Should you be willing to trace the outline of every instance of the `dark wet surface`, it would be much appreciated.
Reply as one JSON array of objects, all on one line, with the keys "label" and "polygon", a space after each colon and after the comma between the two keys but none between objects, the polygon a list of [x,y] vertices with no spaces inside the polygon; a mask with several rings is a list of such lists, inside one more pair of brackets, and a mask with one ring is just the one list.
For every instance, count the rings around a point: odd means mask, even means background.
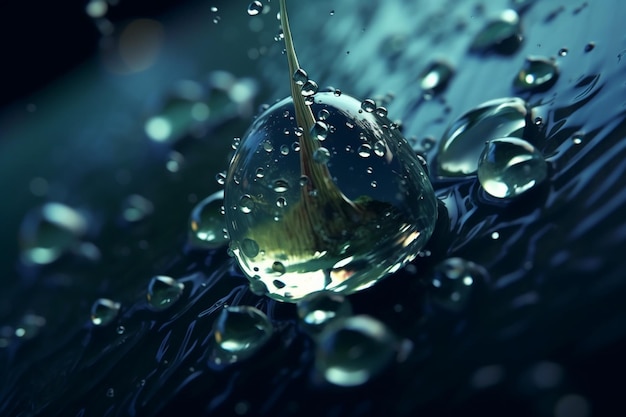
[{"label": "dark wet surface", "polygon": [[[247,281],[222,249],[210,253],[186,248],[186,221],[193,204],[192,192],[199,200],[216,189],[214,174],[224,169],[232,137],[244,133],[249,117],[216,126],[205,136],[176,145],[188,163],[178,176],[163,170],[168,148],[151,143],[142,135],[143,109],[140,104],[124,113],[102,109],[102,120],[86,119],[83,125],[67,114],[79,103],[55,110],[60,116],[49,136],[60,141],[58,146],[46,145],[44,133],[30,131],[30,147],[21,146],[15,137],[2,144],[3,194],[17,186],[27,190],[32,177],[45,176],[52,186],[46,197],[16,195],[4,209],[3,270],[8,287],[0,296],[0,330],[11,335],[23,315],[30,312],[46,317],[46,324],[31,340],[10,336],[0,351],[0,410],[3,415],[175,415],[184,409],[187,415],[457,415],[564,416],[619,415],[624,406],[619,381],[626,369],[622,353],[626,336],[625,283],[622,271],[626,235],[624,174],[626,170],[626,76],[622,25],[625,15],[620,2],[588,2],[530,1],[521,15],[524,39],[518,51],[511,55],[467,53],[472,37],[509,2],[360,2],[295,2],[291,7],[292,30],[302,66],[320,86],[332,85],[356,97],[396,96],[388,105],[390,119],[401,118],[404,134],[418,145],[428,135],[439,140],[450,121],[486,100],[515,95],[513,81],[528,54],[555,57],[561,74],[549,91],[521,94],[541,120],[540,131],[533,143],[549,160],[548,181],[515,201],[499,202],[483,193],[476,178],[433,181],[442,211],[434,237],[412,266],[349,298],[356,313],[375,316],[413,346],[408,355],[368,384],[350,389],[328,386],[313,370],[313,341],[297,327],[295,306],[256,297],[247,288]],[[42,268],[26,268],[17,262],[16,229],[26,209],[49,200],[59,200],[89,212],[91,228],[88,236],[103,252],[99,263],[69,256]],[[231,366],[213,365],[212,324],[223,304],[250,304],[266,312],[278,329],[268,345],[251,358]],[[426,285],[436,264],[450,256],[466,258],[485,268],[489,276],[474,283],[463,310],[452,310],[437,303]],[[239,67],[235,73],[257,77],[262,83],[261,101],[271,102],[288,94],[285,59],[271,39],[276,31],[273,11],[264,17],[265,29],[256,36],[241,28],[242,33],[269,47],[266,55],[253,62],[257,69]],[[184,296],[171,308],[158,313],[148,308],[144,295],[151,275],[168,274],[185,282]],[[426,100],[416,78],[434,59],[448,60],[456,70],[445,89]],[[119,206],[129,193],[141,193],[155,204],[155,214],[131,226],[119,220]],[[100,296],[123,302],[119,319],[109,327],[95,328],[88,321],[90,304]],[[29,132],[21,126],[52,124],[44,103],[34,115],[0,119],[8,132]],[[117,92],[136,104],[141,94],[120,83]],[[432,164],[437,146],[425,153]],[[226,32],[227,12],[219,25]],[[582,132],[580,145],[571,140]]]}]

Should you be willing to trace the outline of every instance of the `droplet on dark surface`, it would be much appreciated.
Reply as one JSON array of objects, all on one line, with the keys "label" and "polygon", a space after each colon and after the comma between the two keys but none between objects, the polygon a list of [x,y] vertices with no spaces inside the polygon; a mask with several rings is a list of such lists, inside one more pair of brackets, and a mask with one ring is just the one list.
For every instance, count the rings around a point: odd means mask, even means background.
[{"label": "droplet on dark surface", "polygon": [[510,55],[518,51],[523,39],[522,28],[519,16],[515,10],[509,9],[504,11],[495,19],[487,23],[483,29],[475,36],[470,46],[470,51],[477,53],[495,52],[501,54]]},{"label": "droplet on dark surface", "polygon": [[448,127],[439,144],[439,148],[436,160],[437,174],[443,177],[451,177],[466,176],[475,174],[478,167],[479,158],[486,142],[493,139],[505,137],[517,137],[522,138],[527,134],[530,111],[525,101],[519,98],[501,98],[484,103],[469,111],[458,118]]},{"label": "droplet on dark surface", "polygon": [[554,85],[558,78],[559,71],[555,61],[548,58],[531,56],[526,58],[522,67],[513,82],[514,88],[518,91],[545,91],[549,89]]},{"label": "droplet on dark surface", "polygon": [[542,154],[528,142],[518,138],[502,138],[489,141],[485,146],[478,164],[478,178],[484,190],[491,195],[498,198],[509,198],[518,196],[530,190],[545,180],[547,176],[547,164]]}]

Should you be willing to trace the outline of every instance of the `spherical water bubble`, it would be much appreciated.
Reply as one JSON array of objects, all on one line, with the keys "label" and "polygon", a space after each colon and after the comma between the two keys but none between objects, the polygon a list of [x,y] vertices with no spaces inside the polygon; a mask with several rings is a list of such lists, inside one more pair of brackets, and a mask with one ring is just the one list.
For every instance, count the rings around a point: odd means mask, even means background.
[{"label": "spherical water bubble", "polygon": [[519,48],[523,39],[522,28],[519,16],[516,11],[509,9],[504,11],[495,19],[489,22],[474,38],[470,46],[470,52],[484,53],[492,51],[498,53],[508,55],[515,53]]},{"label": "spherical water bubble", "polygon": [[350,317],[352,314],[352,307],[350,303],[343,294],[327,291],[322,291],[309,294],[297,302],[297,311],[301,326],[310,333],[317,334],[327,325],[335,320]]},{"label": "spherical water bubble", "polygon": [[[316,141],[308,131],[300,138],[301,150],[282,156],[276,164],[278,151],[257,152],[263,141],[284,141],[284,128],[293,130],[298,121],[282,117],[285,111],[295,114],[293,100],[287,98],[277,103],[256,119],[244,137],[232,160],[227,176],[242,175],[239,184],[228,179],[225,190],[226,222],[233,252],[241,268],[251,281],[264,283],[270,297],[282,301],[296,302],[310,293],[325,290],[350,293],[364,289],[397,270],[414,258],[432,234],[437,216],[436,201],[432,187],[413,150],[397,130],[385,129],[376,113],[361,112],[361,102],[345,94],[337,96],[332,92],[319,92],[311,108],[313,115],[328,111],[324,124],[335,127],[334,131],[329,130],[323,143]],[[247,215],[231,208],[238,205],[239,197],[248,194],[258,201]],[[384,157],[366,158],[345,150],[348,145],[352,150],[366,144],[370,152]],[[274,285],[276,274],[271,265],[278,261],[284,266],[285,272],[279,279],[285,285],[280,288]],[[274,185],[276,180],[285,180],[290,186],[277,196]],[[360,180],[354,172],[365,172],[370,166],[373,173]],[[264,167],[264,176],[259,180],[256,175],[258,167]],[[346,127],[346,120],[353,122],[354,128]],[[307,182],[299,182],[304,175]]]},{"label": "spherical water bubble", "polygon": [[380,117],[386,117],[388,113],[388,112],[387,108],[380,106],[375,109],[375,113]]},{"label": "spherical water bubble", "polygon": [[223,230],[225,227],[225,220],[224,216],[221,212],[224,202],[224,191],[220,190],[212,194],[201,201],[195,206],[191,213],[189,220],[189,228],[193,245],[210,249],[217,248],[222,246],[228,243],[228,239],[224,236]]},{"label": "spherical water bubble", "polygon": [[184,156],[178,152],[172,150],[168,155],[168,159],[166,163],[166,169],[172,173],[176,173],[180,171],[184,163]]},{"label": "spherical water bubble", "polygon": [[42,265],[54,262],[65,253],[77,247],[87,231],[88,220],[81,213],[66,205],[54,202],[45,204],[30,211],[25,217],[21,225],[19,233],[19,240],[22,260],[28,264],[35,264]]},{"label": "spherical water bubble", "polygon": [[504,137],[517,137],[522,138],[528,134],[530,122],[530,112],[525,101],[519,98],[503,98],[486,102],[467,112],[453,122],[445,132],[439,144],[438,154],[436,160],[437,174],[444,177],[466,176],[475,174],[477,169],[479,157],[484,147],[485,142],[494,139]]},{"label": "spherical water bubble", "polygon": [[255,16],[259,14],[263,11],[263,5],[260,1],[256,0],[249,4],[247,11],[248,15],[253,16]]},{"label": "spherical water bubble", "polygon": [[430,282],[430,290],[429,295],[434,302],[443,307],[449,310],[456,311],[463,309],[467,303],[473,287],[477,280],[485,279],[487,273],[483,268],[472,262],[458,257],[453,257],[445,260],[435,266],[433,276]]},{"label": "spherical water bubble", "polygon": [[513,81],[514,88],[519,91],[545,91],[552,87],[558,78],[558,67],[554,61],[543,57],[527,57],[523,66]]},{"label": "spherical water bubble", "polygon": [[91,321],[93,325],[98,326],[105,326],[111,323],[117,316],[119,312],[121,305],[120,303],[104,298],[100,298],[93,303],[91,310]]},{"label": "spherical water bubble", "polygon": [[327,326],[320,335],[318,342],[315,359],[315,364],[317,369],[329,383],[341,386],[356,386],[364,384],[387,367],[396,353],[397,340],[383,323],[369,316],[359,315],[336,321]]},{"label": "spherical water bubble", "polygon": [[148,287],[147,298],[149,305],[156,310],[162,310],[167,308],[174,304],[179,299],[183,292],[184,288],[184,284],[179,282],[172,278],[167,276],[156,276],[151,279]]},{"label": "spherical water bubble", "polygon": [[255,307],[249,306],[230,306],[223,309],[214,323],[214,338],[217,344],[221,349],[232,353],[241,354],[250,354],[262,347],[269,339],[273,332],[273,325],[264,313]]},{"label": "spherical water bubble", "polygon": [[453,67],[448,63],[444,61],[433,61],[419,74],[418,79],[420,88],[425,91],[430,91],[436,93],[443,91],[448,84],[454,73]]},{"label": "spherical water bubble", "polygon": [[515,197],[531,189],[546,179],[547,175],[547,164],[542,154],[531,144],[521,139],[515,138],[503,138],[491,140],[485,145],[479,161],[478,170],[478,178],[484,190],[491,195],[498,198],[508,198]]}]

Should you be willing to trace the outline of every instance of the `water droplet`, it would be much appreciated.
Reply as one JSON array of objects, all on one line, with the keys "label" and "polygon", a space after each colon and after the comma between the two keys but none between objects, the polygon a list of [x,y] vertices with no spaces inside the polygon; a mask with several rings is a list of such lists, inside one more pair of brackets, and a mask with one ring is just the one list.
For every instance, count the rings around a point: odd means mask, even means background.
[{"label": "water droplet", "polygon": [[289,183],[284,179],[280,178],[280,179],[275,180],[273,184],[273,190],[277,193],[284,193],[288,191],[289,189]]},{"label": "water droplet", "polygon": [[266,140],[267,141],[263,141],[262,146],[264,150],[268,153],[271,153],[273,150],[274,149],[272,144],[271,142]]},{"label": "water droplet", "polygon": [[109,398],[114,398],[115,394],[115,392],[113,388],[108,388],[106,392],[106,396]]},{"label": "water droplet", "polygon": [[476,173],[479,158],[486,141],[503,137],[516,137],[523,138],[528,128],[529,111],[525,102],[518,98],[503,98],[486,102],[467,112],[453,122],[445,132],[439,144],[439,150],[436,160],[438,175],[446,177],[463,176],[471,175]]},{"label": "water droplet", "polygon": [[374,152],[377,156],[381,157],[385,156],[386,152],[386,146],[384,141],[380,140],[374,144]]},{"label": "water droplet", "polygon": [[376,188],[378,185],[376,181],[372,181],[370,184],[372,188]]},{"label": "water droplet", "polygon": [[376,103],[371,99],[365,99],[361,104],[361,109],[366,112],[369,113],[373,112],[374,111],[376,107]]},{"label": "water droplet", "polygon": [[318,118],[320,121],[324,121],[325,120],[330,116],[330,112],[328,110],[324,109],[323,109],[318,112]]},{"label": "water droplet", "polygon": [[344,295],[328,291],[321,291],[310,294],[298,301],[297,306],[298,315],[301,325],[307,331],[313,334],[317,334],[330,323],[335,320],[350,317],[352,314],[352,307],[350,303]]},{"label": "water droplet", "polygon": [[218,346],[223,350],[240,355],[243,354],[250,354],[256,351],[266,343],[270,338],[273,332],[273,326],[265,314],[257,308],[250,306],[230,306],[223,309],[215,322],[213,327],[215,340]]},{"label": "water droplet", "polygon": [[542,154],[528,142],[517,138],[502,138],[489,141],[485,146],[478,165],[478,178],[484,190],[491,195],[498,198],[508,198],[517,196],[533,188],[547,178],[547,164]]},{"label": "water droplet", "polygon": [[289,147],[286,145],[281,145],[280,150],[281,155],[288,155],[289,153]]},{"label": "water droplet", "polygon": [[125,221],[129,223],[136,223],[142,221],[154,212],[154,207],[151,201],[140,195],[136,194],[132,194],[125,199],[122,205],[122,216]]},{"label": "water droplet", "polygon": [[499,239],[500,235],[499,232],[496,231],[492,233],[491,236],[492,239],[495,240]]},{"label": "water droplet", "polygon": [[149,305],[156,310],[162,310],[167,308],[174,304],[179,299],[183,292],[184,288],[184,284],[179,282],[172,278],[167,276],[156,276],[151,279],[148,287],[147,298]]},{"label": "water droplet", "polygon": [[231,144],[231,148],[234,150],[236,150],[239,146],[241,142],[241,138],[237,137],[234,137]]},{"label": "water droplet", "polygon": [[311,133],[314,138],[318,140],[322,141],[326,139],[328,135],[328,128],[327,124],[321,121],[316,121],[311,130]]},{"label": "water droplet", "polygon": [[252,212],[254,208],[254,202],[250,195],[244,194],[246,195],[241,196],[240,200],[239,201],[239,208],[241,212],[247,214]]},{"label": "water droplet", "polygon": [[501,54],[510,55],[517,51],[523,39],[521,23],[517,12],[511,9],[507,9],[501,13],[498,18],[489,22],[474,38],[470,47],[471,52],[483,53],[493,51]]},{"label": "water droplet", "polygon": [[223,207],[224,197],[224,191],[220,190],[212,194],[198,203],[194,208],[191,213],[189,221],[191,235],[193,238],[193,243],[199,246],[210,248],[217,248],[224,245],[229,241],[224,236],[223,230],[225,227],[225,220],[221,211]]},{"label": "water droplet", "polygon": [[359,156],[363,158],[368,158],[371,154],[372,148],[370,147],[372,146],[367,143],[366,143],[359,145],[358,151],[357,151]]},{"label": "water droplet", "polygon": [[124,334],[126,330],[125,326],[121,325],[120,325],[116,328],[116,332],[119,336],[120,335]]},{"label": "water droplet", "polygon": [[[431,185],[413,151],[398,129],[385,128],[383,120],[373,112],[363,111],[359,101],[345,94],[336,95],[336,91],[318,92],[313,103],[308,107],[291,76],[289,81],[293,95],[276,103],[255,119],[232,159],[228,173],[241,172],[241,183],[226,182],[225,207],[237,206],[239,195],[248,194],[259,200],[253,216],[245,216],[237,210],[226,210],[226,222],[234,254],[240,267],[251,282],[263,281],[269,296],[280,301],[295,302],[310,293],[326,289],[347,294],[370,287],[414,258],[432,234],[437,215],[436,199]],[[298,127],[304,128],[299,151],[279,158],[257,151],[261,142],[284,143],[284,129],[293,130]],[[347,145],[356,150],[365,143],[372,147],[378,140],[385,143],[385,158],[363,158],[355,152],[343,153]],[[329,112],[323,122],[328,126],[329,134],[323,142],[315,139],[311,131],[321,110]],[[290,183],[290,188],[279,196],[267,188],[277,179],[284,179]],[[287,270],[280,278],[285,287],[279,288],[274,285],[276,274],[271,265],[278,259]],[[245,239],[255,240],[257,249],[251,257],[243,248]],[[288,46],[287,53],[291,75],[299,66],[294,61],[293,51]],[[286,43],[290,45],[285,12],[280,10]],[[256,169],[260,165],[266,169],[264,181],[255,181]],[[289,205],[279,209],[272,203],[282,196]],[[375,174],[365,177],[354,173],[363,173],[369,165]],[[294,187],[302,176],[309,178],[305,185]],[[283,118],[285,110],[296,117]],[[371,181],[376,181],[377,187],[372,189]],[[341,158],[333,158],[341,152]]]},{"label": "water droplet", "polygon": [[286,271],[285,265],[278,261],[275,261],[272,265],[272,269],[275,273],[279,275],[283,275]]},{"label": "water droplet", "polygon": [[469,299],[473,285],[479,280],[486,278],[486,271],[481,267],[474,263],[458,257],[453,257],[445,260],[435,266],[430,284],[429,295],[434,302],[443,307],[449,310],[458,311],[465,307]]},{"label": "water droplet", "polygon": [[369,316],[359,315],[336,321],[327,326],[320,335],[317,347],[315,359],[316,367],[326,380],[332,384],[342,386],[356,386],[364,384],[387,367],[396,353],[396,339],[383,323]]},{"label": "water droplet", "polygon": [[388,113],[387,109],[384,107],[380,106],[376,108],[375,113],[380,117],[386,117]]},{"label": "water droplet", "polygon": [[121,305],[120,303],[104,298],[100,298],[93,303],[91,310],[91,321],[93,325],[98,326],[105,326],[111,323],[117,316],[119,312]]},{"label": "water droplet", "polygon": [[88,220],[81,213],[66,205],[59,203],[47,203],[28,212],[21,224],[19,234],[19,241],[21,248],[21,256],[23,261],[28,264],[37,264],[42,265],[52,263],[64,254],[77,247],[87,231]]},{"label": "water droplet", "polygon": [[566,48],[561,48],[560,50],[559,48],[558,54],[559,56],[564,57],[568,54],[568,49]]},{"label": "water droplet", "polygon": [[558,78],[558,69],[555,62],[549,59],[541,57],[527,57],[522,68],[513,82],[515,89],[519,91],[526,91],[530,90],[537,91],[545,91],[552,87]]},{"label": "water droplet", "polygon": [[303,69],[302,68],[298,68],[294,73],[293,75],[293,79],[296,84],[302,86],[308,81],[308,76],[307,72]]},{"label": "water droplet", "polygon": [[314,151],[313,158],[315,162],[322,164],[326,164],[330,159],[330,152],[327,148],[321,147]]},{"label": "water droplet", "polygon": [[279,197],[276,201],[276,203],[277,207],[282,208],[286,207],[287,205],[287,200],[283,197]]},{"label": "water droplet", "polygon": [[220,172],[216,174],[216,182],[220,185],[224,185],[226,181],[226,173],[224,172]]},{"label": "water droplet", "polygon": [[311,80],[307,80],[302,86],[301,91],[302,96],[307,97],[308,97],[312,96],[316,94],[318,90],[318,84]]},{"label": "water droplet", "polygon": [[581,131],[578,131],[573,134],[572,139],[573,144],[578,145],[582,144],[584,139],[585,133]]},{"label": "water droplet", "polygon": [[443,91],[448,84],[454,73],[453,67],[448,63],[444,61],[434,61],[427,66],[418,77],[419,85],[422,90],[437,93]]},{"label": "water droplet", "polygon": [[256,0],[249,4],[247,11],[248,15],[253,16],[255,16],[259,14],[263,11],[263,5],[260,1]]},{"label": "water droplet", "polygon": [[590,42],[586,44],[584,48],[584,52],[588,52],[592,51],[595,47],[595,42]]}]

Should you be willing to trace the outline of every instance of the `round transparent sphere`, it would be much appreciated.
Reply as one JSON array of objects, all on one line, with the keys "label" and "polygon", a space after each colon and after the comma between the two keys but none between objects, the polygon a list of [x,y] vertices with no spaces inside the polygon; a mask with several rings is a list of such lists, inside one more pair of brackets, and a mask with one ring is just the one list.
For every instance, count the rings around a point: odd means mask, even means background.
[{"label": "round transparent sphere", "polygon": [[361,102],[345,94],[321,93],[315,95],[311,110],[316,122],[307,133],[297,123],[292,98],[286,98],[270,107],[256,119],[243,138],[231,161],[226,180],[224,205],[231,249],[241,268],[255,287],[266,288],[267,295],[280,301],[295,302],[311,293],[326,290],[348,294],[367,288],[412,260],[432,235],[437,215],[436,198],[431,184],[415,152],[383,113],[363,111]]}]

